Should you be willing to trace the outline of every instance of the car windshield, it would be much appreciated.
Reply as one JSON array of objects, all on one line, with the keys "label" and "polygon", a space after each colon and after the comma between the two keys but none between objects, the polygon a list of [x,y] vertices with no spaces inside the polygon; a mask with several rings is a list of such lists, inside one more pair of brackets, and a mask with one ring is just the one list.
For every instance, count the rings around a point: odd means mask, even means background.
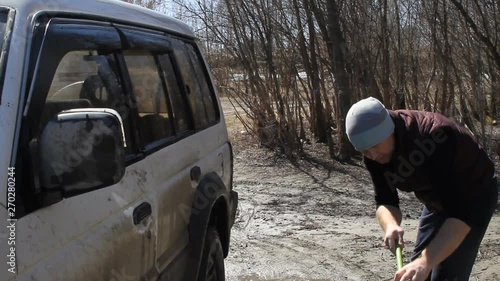
[{"label": "car windshield", "polygon": [[9,17],[9,10],[4,8],[0,8],[0,103],[1,99],[3,90],[4,80],[5,68],[7,60],[8,52],[7,53],[8,44],[10,37],[10,33],[7,29]]}]

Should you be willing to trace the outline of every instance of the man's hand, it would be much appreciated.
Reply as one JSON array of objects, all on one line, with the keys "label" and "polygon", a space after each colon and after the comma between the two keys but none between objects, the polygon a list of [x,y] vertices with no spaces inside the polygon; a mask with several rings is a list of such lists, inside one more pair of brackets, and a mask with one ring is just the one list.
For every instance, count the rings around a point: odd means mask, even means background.
[{"label": "man's hand", "polygon": [[422,252],[421,256],[414,261],[408,264],[396,272],[394,279],[394,281],[424,281],[428,276],[433,268],[443,261],[457,249],[470,230],[470,228],[467,224],[460,220],[455,218],[447,218],[434,238]]},{"label": "man's hand", "polygon": [[397,244],[399,244],[403,249],[404,245],[404,240],[403,238],[404,232],[403,228],[397,225],[392,225],[386,229],[384,240],[384,242],[387,248],[394,254],[396,249]]},{"label": "man's hand", "polygon": [[377,208],[376,215],[377,219],[385,234],[384,238],[384,242],[387,248],[389,248],[394,255],[397,243],[404,247],[404,242],[403,237],[404,231],[400,226],[402,218],[401,210],[397,207],[388,205],[381,205]]},{"label": "man's hand", "polygon": [[423,258],[419,258],[414,261],[408,264],[396,272],[394,279],[394,281],[425,281],[429,274],[432,268],[429,265]]}]

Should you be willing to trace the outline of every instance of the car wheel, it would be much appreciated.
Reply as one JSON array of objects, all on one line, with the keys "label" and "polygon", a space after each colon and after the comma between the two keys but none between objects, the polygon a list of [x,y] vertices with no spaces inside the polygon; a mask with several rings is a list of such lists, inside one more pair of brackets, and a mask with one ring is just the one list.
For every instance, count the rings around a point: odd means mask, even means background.
[{"label": "car wheel", "polygon": [[222,246],[218,233],[215,227],[211,226],[207,229],[202,257],[198,281],[225,281],[224,258]]}]

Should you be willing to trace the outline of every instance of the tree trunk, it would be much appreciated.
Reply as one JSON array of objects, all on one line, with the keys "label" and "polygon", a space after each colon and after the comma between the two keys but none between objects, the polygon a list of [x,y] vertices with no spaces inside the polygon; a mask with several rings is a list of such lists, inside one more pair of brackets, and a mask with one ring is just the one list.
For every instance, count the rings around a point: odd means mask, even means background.
[{"label": "tree trunk", "polygon": [[[405,76],[406,70],[405,72],[406,64],[405,55],[403,54],[403,50],[401,34],[401,25],[397,24],[397,47],[396,45],[397,52],[396,59],[397,57],[397,77],[395,99],[396,99],[395,108],[398,109],[402,109],[406,108],[405,95]],[[394,0],[396,18],[396,22],[400,23],[400,14],[398,0]]]},{"label": "tree trunk", "polygon": [[311,74],[309,77],[312,88],[312,95],[314,103],[314,113],[315,119],[313,124],[314,132],[316,138],[318,142],[325,143],[327,142],[326,136],[327,130],[326,126],[324,108],[321,97],[321,92],[319,76],[319,68],[317,59],[316,48],[316,33],[310,6],[310,0],[304,0],[304,5],[306,13],[308,19],[307,21],[309,37],[309,47],[311,67]]},{"label": "tree trunk", "polygon": [[329,33],[331,39],[328,43],[333,51],[333,56],[331,60],[332,64],[333,74],[335,78],[336,93],[337,99],[337,110],[336,114],[337,118],[337,129],[338,151],[337,157],[342,161],[345,161],[349,159],[352,153],[352,147],[347,137],[345,127],[345,119],[351,103],[350,99],[352,91],[349,82],[348,74],[346,70],[346,60],[345,55],[347,46],[342,33],[340,22],[340,18],[338,6],[335,0],[329,0],[327,3],[327,13]]},{"label": "tree trunk", "polygon": [[381,23],[382,55],[382,81],[383,99],[383,103],[388,107],[392,107],[391,97],[390,74],[390,48],[389,44],[390,40],[390,32],[389,32],[387,15],[388,11],[388,0],[383,0],[383,7]]}]

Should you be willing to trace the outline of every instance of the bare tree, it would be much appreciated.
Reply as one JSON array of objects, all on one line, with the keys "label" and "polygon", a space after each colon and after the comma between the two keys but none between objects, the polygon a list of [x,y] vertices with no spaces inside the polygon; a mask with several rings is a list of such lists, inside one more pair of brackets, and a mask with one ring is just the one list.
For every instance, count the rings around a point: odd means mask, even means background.
[{"label": "bare tree", "polygon": [[345,135],[345,116],[352,103],[369,95],[381,99],[387,107],[392,109],[407,108],[437,111],[456,119],[481,136],[487,135],[486,125],[498,116],[500,80],[500,31],[499,2],[487,0],[368,0],[348,1],[314,0],[174,0],[183,10],[183,20],[194,21],[198,37],[205,43],[207,56],[216,78],[218,89],[237,106],[246,127],[264,145],[271,148],[279,148],[292,158],[303,152],[303,142],[310,138],[328,143],[331,157],[340,160],[349,159],[354,153]]},{"label": "bare tree", "polygon": [[350,98],[352,93],[348,75],[346,68],[346,43],[341,29],[339,8],[335,0],[329,0],[327,3],[327,8],[329,32],[331,41],[330,42],[333,56],[331,60],[334,77],[335,77],[337,97],[337,125],[338,129],[337,134],[337,138],[339,150],[337,155],[340,160],[348,160],[351,154],[351,147],[346,135],[345,124],[346,115],[351,103]]}]

